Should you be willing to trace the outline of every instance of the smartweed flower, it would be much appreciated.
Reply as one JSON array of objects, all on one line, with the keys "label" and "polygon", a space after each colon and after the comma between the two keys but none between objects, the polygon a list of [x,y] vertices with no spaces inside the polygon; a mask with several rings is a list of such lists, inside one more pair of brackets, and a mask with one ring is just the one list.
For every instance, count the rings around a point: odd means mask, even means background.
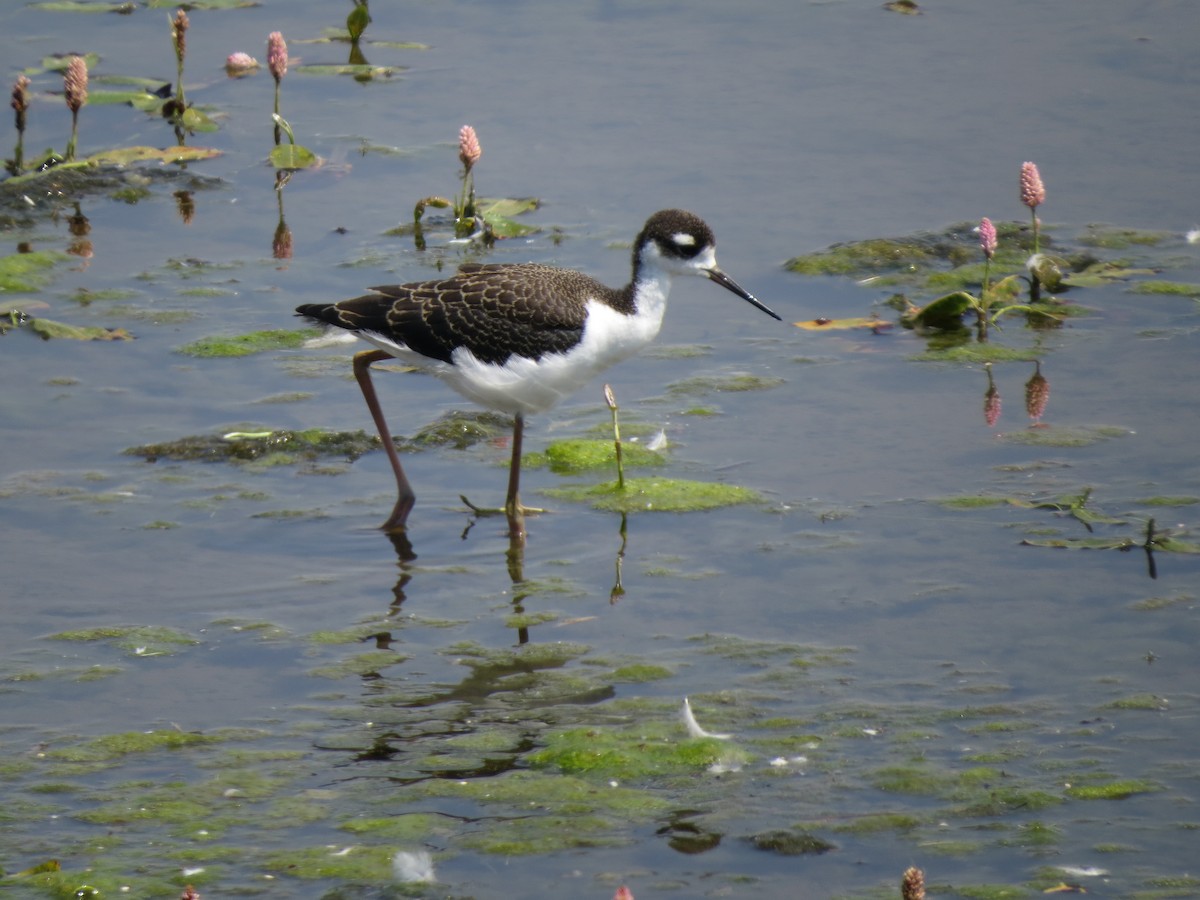
[{"label": "smartweed flower", "polygon": [[71,57],[64,75],[64,92],[67,105],[72,114],[72,134],[65,154],[67,161],[74,160],[77,145],[78,117],[79,112],[86,103],[88,95],[88,74],[86,62],[82,57],[76,55]]}]

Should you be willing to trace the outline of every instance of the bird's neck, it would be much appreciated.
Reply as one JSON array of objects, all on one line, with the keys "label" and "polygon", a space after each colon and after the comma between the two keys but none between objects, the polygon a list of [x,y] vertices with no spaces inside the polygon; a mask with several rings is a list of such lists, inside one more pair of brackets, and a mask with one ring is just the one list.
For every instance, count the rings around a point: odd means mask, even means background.
[{"label": "bird's neck", "polygon": [[661,321],[664,315],[668,296],[671,286],[671,277],[668,272],[658,266],[638,266],[633,273],[633,281],[618,293],[618,301],[613,307],[622,313],[643,318],[652,318]]}]

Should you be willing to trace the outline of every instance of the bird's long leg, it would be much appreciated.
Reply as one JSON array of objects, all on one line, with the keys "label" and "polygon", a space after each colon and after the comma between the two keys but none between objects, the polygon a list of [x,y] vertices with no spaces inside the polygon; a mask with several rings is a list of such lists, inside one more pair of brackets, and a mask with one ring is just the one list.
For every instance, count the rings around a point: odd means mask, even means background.
[{"label": "bird's long leg", "polygon": [[415,495],[404,472],[390,432],[377,397],[370,374],[371,363],[393,358],[381,350],[363,350],[353,357],[353,371],[373,419],[396,478],[398,493],[398,498],[392,513],[381,528],[386,531],[401,530],[405,528],[407,517],[415,503]]},{"label": "bird's long leg", "polygon": [[523,541],[525,534],[524,509],[519,501],[519,486],[524,422],[523,415],[517,414],[514,420],[512,444],[512,453],[505,507],[505,511],[509,526],[510,538]]}]

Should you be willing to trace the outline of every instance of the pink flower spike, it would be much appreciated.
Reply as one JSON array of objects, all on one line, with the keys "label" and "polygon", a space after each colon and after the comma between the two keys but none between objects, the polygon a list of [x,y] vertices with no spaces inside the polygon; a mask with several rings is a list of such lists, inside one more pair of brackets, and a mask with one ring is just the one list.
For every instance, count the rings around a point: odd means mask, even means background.
[{"label": "pink flower spike", "polygon": [[88,96],[88,72],[85,60],[81,57],[76,55],[71,57],[64,76],[64,90],[67,106],[73,113],[77,113],[86,104]]},{"label": "pink flower spike", "polygon": [[172,23],[172,35],[178,60],[182,61],[186,55],[186,33],[190,25],[190,22],[185,10],[178,9]]},{"label": "pink flower spike", "polygon": [[481,147],[474,128],[469,125],[465,125],[460,129],[459,138],[459,157],[465,168],[469,171],[482,155]]},{"label": "pink flower spike", "polygon": [[1033,209],[1042,204],[1046,197],[1046,192],[1036,164],[1032,162],[1027,161],[1022,164],[1020,176],[1020,191],[1022,203]]},{"label": "pink flower spike", "polygon": [[23,74],[18,76],[14,84],[11,97],[11,105],[17,115],[22,117],[28,108],[28,88],[31,80]]},{"label": "pink flower spike", "polygon": [[634,896],[630,890],[626,886],[622,885],[618,889],[614,895],[613,900],[635,900]]},{"label": "pink flower spike", "polygon": [[998,242],[996,228],[988,217],[982,218],[978,229],[980,246],[987,259],[992,259],[997,248]]},{"label": "pink flower spike", "polygon": [[287,71],[288,63],[288,52],[286,43],[281,33],[277,31],[270,33],[268,41],[268,66],[276,82],[280,81]]}]

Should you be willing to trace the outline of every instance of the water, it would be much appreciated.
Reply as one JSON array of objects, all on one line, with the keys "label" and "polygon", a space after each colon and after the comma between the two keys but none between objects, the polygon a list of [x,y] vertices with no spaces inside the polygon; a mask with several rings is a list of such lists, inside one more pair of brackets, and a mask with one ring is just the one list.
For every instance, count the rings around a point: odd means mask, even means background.
[{"label": "water", "polygon": [[[960,4],[905,18],[866,4],[450,5],[375,9],[367,38],[428,43],[425,52],[364,45],[368,60],[409,69],[373,84],[289,72],[282,113],[327,166],[295,175],[282,194],[294,256],[271,257],[280,208],[269,166],[271,77],[226,80],[219,62],[239,48],[265,59],[265,34],[281,28],[301,62],[344,61],[345,44],[305,44],[344,12],[298,2],[190,14],[188,96],[222,114],[220,132],[192,139],[224,154],[193,166],[195,218],[181,222],[171,182],[156,181],[134,206],[103,193],[81,197],[93,254],[58,265],[41,299],[50,319],[131,330],[133,343],[41,341],[20,329],[5,336],[1,523],[4,530],[3,731],[9,788],[0,863],[10,873],[58,857],[68,886],[91,882],[165,896],[190,880],[208,893],[302,895],[387,896],[395,850],[432,850],[443,896],[560,896],[564,888],[603,898],[625,880],[638,896],[891,896],[904,867],[919,864],[945,895],[987,883],[1032,891],[1065,879],[1123,896],[1154,888],[1197,894],[1188,874],[1194,844],[1197,556],[1158,552],[1152,581],[1144,553],[1022,547],[1023,538],[1087,536],[1081,523],[1046,508],[948,509],[943,498],[982,494],[1037,501],[1092,489],[1090,507],[1128,524],[1096,524],[1097,534],[1138,536],[1147,516],[1194,542],[1195,506],[1148,503],[1198,497],[1195,299],[1130,294],[1128,280],[1069,295],[1095,313],[1037,334],[1010,318],[995,343],[1040,348],[1051,428],[1114,426],[1114,436],[1079,447],[1028,446],[1022,400],[1032,363],[995,364],[1004,410],[994,430],[982,421],[987,380],[980,366],[914,361],[926,344],[910,332],[813,334],[770,321],[701,282],[677,284],[660,343],[703,353],[650,352],[610,373],[625,423],[667,429],[674,477],[727,481],[763,492],[765,504],[686,515],[631,515],[627,521],[538,492],[577,480],[531,468],[523,494],[547,507],[516,566],[498,520],[469,521],[457,496],[497,503],[504,487],[505,446],[428,450],[406,459],[419,496],[408,550],[373,529],[391,508],[390,474],[383,456],[265,469],[123,456],[131,445],[245,428],[368,428],[344,349],[280,351],[232,360],[193,360],[175,349],[200,337],[290,326],[294,305],[430,274],[466,256],[436,233],[426,254],[387,230],[408,221],[416,198],[456,191],[454,134],[469,121],[484,143],[476,180],[482,195],[539,196],[538,235],[498,245],[490,260],[541,260],[582,268],[615,285],[628,275],[628,242],[649,212],[673,204],[695,209],[715,227],[723,267],[788,320],[863,315],[891,291],[783,272],[783,260],[842,241],[939,229],[954,221],[1025,219],[1015,191],[1020,161],[1037,160],[1050,193],[1041,214],[1052,235],[1072,243],[1090,222],[1170,232],[1157,246],[1126,251],[1173,281],[1200,282],[1184,231],[1195,224],[1195,65],[1186,3]],[[53,52],[96,50],[100,73],[171,76],[173,64],[164,10],[86,17],[11,7],[0,12],[0,42],[14,72]],[[605,770],[572,782],[533,760],[565,728],[624,734],[623,747],[683,741],[677,710],[687,695],[703,727],[735,735],[740,772]],[[463,403],[432,378],[394,373],[377,378],[395,430],[406,435]],[[171,141],[168,127],[129,108],[93,106],[81,113],[81,148]],[[221,737],[221,743],[78,760],[54,757],[97,736],[154,730]],[[606,424],[599,386],[529,425],[530,449]],[[62,145],[68,117],[49,75],[37,76],[26,151]],[[167,627],[195,644],[60,642],[50,635],[105,626]],[[7,242],[64,250],[71,236],[41,196]],[[709,373],[783,379],[771,390],[676,394],[668,386]],[[777,829],[811,832],[837,849],[798,857],[756,849],[749,838]],[[1137,781],[1126,800],[1081,800],[1073,788]],[[128,292],[81,306],[78,290]],[[360,637],[390,632],[390,651]],[[610,603],[620,555],[623,596]]]}]

